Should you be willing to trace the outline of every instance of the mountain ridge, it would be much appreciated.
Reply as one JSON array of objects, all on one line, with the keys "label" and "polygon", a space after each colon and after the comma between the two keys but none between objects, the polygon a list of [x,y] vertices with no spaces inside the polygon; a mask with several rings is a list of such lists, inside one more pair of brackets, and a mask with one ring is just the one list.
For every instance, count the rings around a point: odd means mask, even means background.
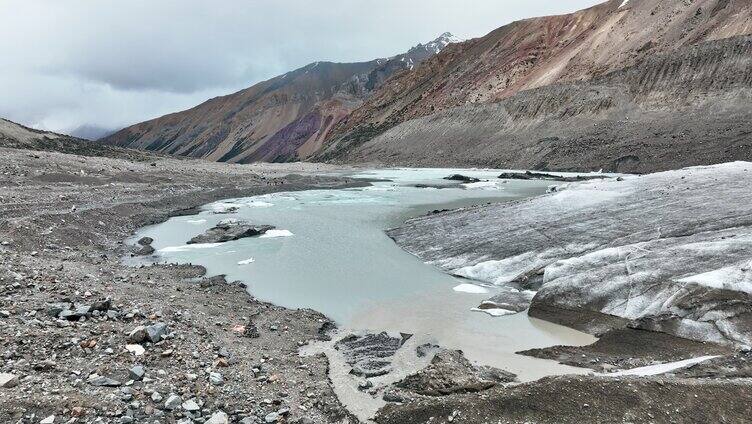
[{"label": "mountain ridge", "polygon": [[[722,81],[733,77],[732,68],[747,74],[746,62],[724,67],[726,50],[733,38],[752,34],[752,5],[749,0],[611,0],[573,13],[524,19],[507,24],[482,37],[459,42],[447,33],[427,45],[420,44],[405,54],[417,54],[417,61],[404,56],[346,65],[317,62],[229,96],[213,99],[193,109],[132,126],[104,139],[107,143],[205,159],[232,162],[280,162],[298,160],[345,163],[349,162],[391,165],[521,167],[541,169],[582,170],[597,167],[624,172],[647,172],[676,167],[743,158],[734,146],[743,141],[747,116],[743,107],[751,81],[741,80],[742,87],[724,87],[708,80],[705,87],[697,87],[692,102],[684,102],[681,84],[710,72]],[[639,70],[657,56],[681,68],[681,73],[672,72],[672,67],[656,67],[641,80],[604,80],[620,71]],[[536,115],[511,117],[504,108],[554,107],[543,123]],[[703,43],[716,43],[717,48],[698,49],[704,57],[684,58],[682,54]],[[725,135],[738,119],[736,129],[743,135],[714,140],[715,135]],[[691,68],[684,63],[715,64],[709,71]],[[331,66],[338,69],[313,78],[309,76]],[[622,123],[618,113],[630,115],[630,125]],[[587,119],[601,125],[598,132],[588,127]],[[610,107],[590,108],[596,99]],[[570,103],[562,103],[555,96],[569,96]],[[672,154],[679,144],[688,153]],[[638,95],[640,89],[653,94],[653,98]],[[652,87],[650,80],[660,81],[665,87]],[[695,137],[698,142],[671,142]],[[714,117],[702,112],[703,107],[714,111]],[[281,80],[303,78],[299,84]],[[557,145],[539,140],[561,140]]]},{"label": "mountain ridge", "polygon": [[355,63],[315,62],[231,94],[215,97],[195,107],[131,126],[102,139],[105,143],[166,153],[229,162],[282,161],[297,160],[306,157],[319,149],[332,126],[358,106],[395,73],[410,69],[433,55],[455,39],[451,34],[445,33],[433,41],[415,46],[407,52],[387,58]]}]

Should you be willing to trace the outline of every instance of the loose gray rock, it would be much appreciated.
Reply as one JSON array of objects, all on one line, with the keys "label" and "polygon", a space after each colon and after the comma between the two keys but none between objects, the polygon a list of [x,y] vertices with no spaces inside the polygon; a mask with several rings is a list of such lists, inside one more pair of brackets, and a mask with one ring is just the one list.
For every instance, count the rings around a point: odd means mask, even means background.
[{"label": "loose gray rock", "polygon": [[212,372],[209,375],[209,379],[210,383],[214,385],[219,386],[224,384],[224,380],[222,375],[220,373]]},{"label": "loose gray rock", "polygon": [[10,388],[14,387],[18,385],[18,378],[16,375],[8,373],[0,373],[0,388]]},{"label": "loose gray rock", "polygon": [[199,405],[192,399],[190,399],[182,403],[182,408],[187,411],[189,412],[193,412],[198,411],[201,409]]},{"label": "loose gray rock", "polygon": [[273,412],[268,414],[265,416],[265,423],[275,423],[279,421],[280,417],[280,416],[277,412]]},{"label": "loose gray rock", "polygon": [[182,405],[182,398],[178,395],[173,393],[169,395],[166,401],[165,400],[164,408],[168,410],[174,410],[178,408]]},{"label": "loose gray rock", "polygon": [[148,337],[148,334],[145,326],[138,326],[132,330],[129,334],[128,338],[130,342],[137,343],[142,343],[146,341]]},{"label": "loose gray rock", "polygon": [[206,420],[206,424],[228,424],[229,422],[229,418],[227,414],[221,411],[218,411],[213,414],[207,422]]},{"label": "loose gray rock", "polygon": [[133,380],[137,381],[141,381],[145,375],[145,371],[143,367],[144,366],[136,365],[129,370],[129,377]]},{"label": "loose gray rock", "polygon": [[89,384],[100,387],[118,387],[122,385],[120,381],[106,377],[102,376],[98,376],[89,380]]},{"label": "loose gray rock", "polygon": [[146,328],[147,336],[152,343],[156,343],[160,341],[168,332],[168,328],[166,324],[162,323],[157,323]]}]

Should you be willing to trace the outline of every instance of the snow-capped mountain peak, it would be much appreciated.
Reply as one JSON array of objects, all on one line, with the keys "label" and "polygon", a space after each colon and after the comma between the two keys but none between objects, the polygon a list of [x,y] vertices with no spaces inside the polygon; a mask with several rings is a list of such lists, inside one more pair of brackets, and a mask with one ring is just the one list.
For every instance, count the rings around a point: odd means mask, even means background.
[{"label": "snow-capped mountain peak", "polygon": [[463,40],[449,32],[445,32],[435,39],[425,44],[419,44],[411,49],[410,52],[421,50],[427,51],[433,54],[437,54],[447,46],[453,43],[457,43],[463,41]]}]

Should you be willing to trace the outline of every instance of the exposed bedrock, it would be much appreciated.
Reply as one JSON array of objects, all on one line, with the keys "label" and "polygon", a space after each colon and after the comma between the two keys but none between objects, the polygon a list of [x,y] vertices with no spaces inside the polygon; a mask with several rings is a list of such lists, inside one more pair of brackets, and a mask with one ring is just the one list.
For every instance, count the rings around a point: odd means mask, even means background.
[{"label": "exposed bedrock", "polygon": [[557,193],[516,202],[490,205],[413,219],[388,233],[406,250],[457,275],[520,290],[537,290],[529,314],[597,333],[629,323],[632,327],[659,331],[690,339],[752,346],[752,210],[752,163],[736,162],[726,164],[600,181],[563,185]]},{"label": "exposed bedrock", "polygon": [[652,172],[691,166],[750,159],[752,153],[752,35],[709,42],[650,57],[636,65],[586,81],[561,83],[521,92],[495,103],[470,103],[402,123],[357,145],[340,143],[332,146],[327,157],[346,162],[377,162],[388,164],[423,166],[454,165],[518,169],[571,170],[599,170],[638,173]]}]

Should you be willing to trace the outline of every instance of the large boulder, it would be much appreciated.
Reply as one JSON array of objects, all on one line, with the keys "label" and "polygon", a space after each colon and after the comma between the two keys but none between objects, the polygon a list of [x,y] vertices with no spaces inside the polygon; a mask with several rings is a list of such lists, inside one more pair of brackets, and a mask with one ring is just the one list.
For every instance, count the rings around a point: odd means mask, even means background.
[{"label": "large boulder", "polygon": [[188,241],[188,244],[221,243],[251,237],[259,236],[274,228],[273,226],[265,225],[255,225],[242,221],[230,220],[226,220],[219,223],[214,227]]},{"label": "large boulder", "polygon": [[458,393],[467,393],[483,391],[502,383],[508,383],[516,380],[516,376],[509,372],[490,367],[476,366],[464,357],[461,351],[453,350],[443,350],[436,354],[429,365],[425,368],[407,377],[394,385],[398,387],[419,394],[429,396],[443,396]]}]

